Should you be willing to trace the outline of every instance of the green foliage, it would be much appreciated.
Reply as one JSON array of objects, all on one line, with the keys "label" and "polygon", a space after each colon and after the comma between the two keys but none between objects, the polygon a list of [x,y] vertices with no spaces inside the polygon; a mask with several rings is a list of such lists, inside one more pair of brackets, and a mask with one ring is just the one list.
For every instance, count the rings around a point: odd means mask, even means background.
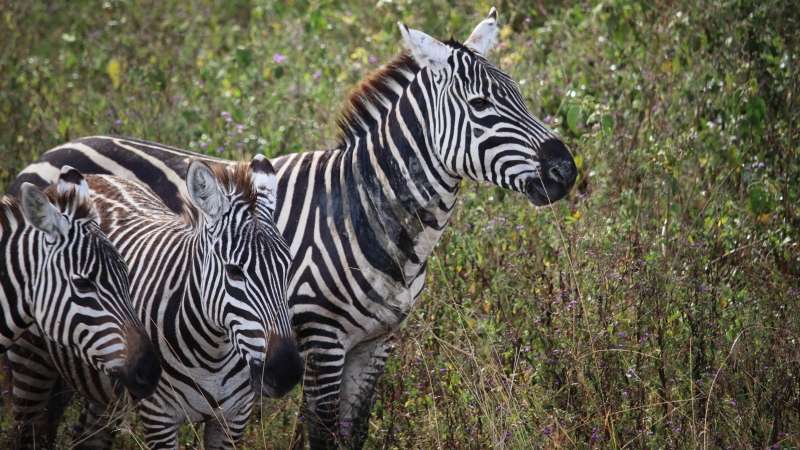
[{"label": "green foliage", "polygon": [[[370,447],[411,448],[618,448],[731,448],[800,447],[800,231],[800,88],[800,20],[795,2],[750,0],[654,2],[619,0],[552,3],[509,1],[497,4],[503,25],[501,45],[492,58],[519,82],[533,112],[561,133],[575,153],[581,175],[569,200],[536,210],[517,194],[467,183],[454,220],[429,264],[428,287],[407,322],[380,388],[371,426]],[[261,151],[269,155],[323,148],[333,141],[336,114],[347,93],[364,75],[399,52],[398,19],[438,36],[464,38],[490,6],[489,2],[418,2],[248,1],[116,2],[9,2],[0,13],[0,182],[8,183],[16,172],[53,145],[85,134],[110,133],[141,137],[235,159]],[[286,448],[295,424],[299,393],[286,400],[265,402],[247,438],[248,448]],[[133,438],[122,438],[128,448],[137,448]]]}]

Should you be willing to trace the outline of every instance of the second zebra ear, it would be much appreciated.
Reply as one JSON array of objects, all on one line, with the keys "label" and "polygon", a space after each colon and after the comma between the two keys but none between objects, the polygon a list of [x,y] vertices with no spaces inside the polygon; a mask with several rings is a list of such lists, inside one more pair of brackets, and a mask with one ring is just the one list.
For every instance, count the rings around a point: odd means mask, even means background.
[{"label": "second zebra ear", "polygon": [[404,45],[416,62],[422,67],[427,67],[431,70],[435,71],[443,69],[447,66],[447,61],[452,53],[452,48],[421,31],[410,29],[403,24],[399,22],[398,23],[403,39]]},{"label": "second zebra ear", "polygon": [[69,223],[57,208],[51,204],[47,197],[34,185],[26,182],[21,186],[21,208],[26,221],[34,227],[45,233],[52,238],[60,238],[68,234]]},{"label": "second zebra ear", "polygon": [[212,223],[217,221],[227,211],[228,205],[228,201],[223,192],[219,182],[210,167],[200,161],[195,160],[190,163],[186,177],[187,188],[192,204],[200,210]]},{"label": "second zebra ear", "polygon": [[83,175],[76,169],[70,166],[66,165],[62,166],[57,185],[57,191],[60,193],[65,193],[70,190],[74,190],[79,200],[83,201],[89,199],[89,187]]},{"label": "second zebra ear", "polygon": [[251,178],[253,187],[259,195],[259,199],[266,201],[266,205],[270,210],[274,212],[276,206],[277,194],[277,177],[274,168],[268,159],[264,155],[258,154],[252,160],[250,164]]},{"label": "second zebra ear", "polygon": [[471,34],[469,38],[465,41],[465,45],[484,57],[488,54],[496,44],[499,30],[497,23],[497,17],[496,10],[493,6],[486,18],[478,24]]}]

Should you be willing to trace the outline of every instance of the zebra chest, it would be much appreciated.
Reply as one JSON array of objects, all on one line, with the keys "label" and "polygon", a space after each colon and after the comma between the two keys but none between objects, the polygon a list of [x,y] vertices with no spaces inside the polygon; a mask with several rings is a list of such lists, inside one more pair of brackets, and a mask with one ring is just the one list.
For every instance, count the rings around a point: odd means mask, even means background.
[{"label": "zebra chest", "polygon": [[248,368],[236,358],[227,359],[227,363],[211,367],[189,366],[170,357],[164,359],[165,369],[157,393],[150,401],[172,410],[175,417],[191,421],[199,421],[221,413],[228,418],[241,412],[243,407],[252,401]]}]

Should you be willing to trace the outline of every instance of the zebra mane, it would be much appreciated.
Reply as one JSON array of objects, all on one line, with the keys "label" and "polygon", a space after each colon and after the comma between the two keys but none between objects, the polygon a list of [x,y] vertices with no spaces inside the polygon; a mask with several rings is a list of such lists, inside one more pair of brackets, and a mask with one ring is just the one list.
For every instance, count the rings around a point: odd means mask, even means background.
[{"label": "zebra mane", "polygon": [[58,192],[55,186],[49,186],[44,192],[50,202],[58,208],[61,212],[66,214],[75,220],[80,219],[88,219],[97,220],[98,216],[92,200],[88,197],[82,197],[77,194],[76,190],[71,189],[64,192]]},{"label": "zebra mane", "polygon": [[398,96],[395,90],[398,84],[402,89],[406,87],[415,73],[420,69],[409,53],[403,52],[388,63],[365,77],[356,87],[352,89],[337,120],[337,124],[339,129],[338,142],[340,146],[344,146],[347,142],[351,142],[357,137],[361,136],[378,122],[370,110],[377,110],[384,114],[388,111],[390,104],[394,102]]},{"label": "zebra mane", "polygon": [[[339,132],[337,141],[340,147],[352,141],[356,138],[362,136],[377,123],[377,119],[371,111],[377,111],[382,115],[388,112],[389,108],[397,99],[397,87],[404,89],[415,75],[421,68],[405,50],[388,63],[368,75],[354,88],[350,92],[337,121]],[[466,52],[481,61],[486,61],[483,57],[454,39],[451,38],[443,43],[458,51]]]},{"label": "zebra mane", "polygon": [[[63,213],[75,220],[84,219],[98,220],[98,216],[91,199],[82,198],[73,190],[59,193],[53,184],[42,191],[50,202]],[[10,195],[4,195],[0,201],[0,213],[5,219],[12,218],[19,224],[25,223],[19,199]],[[0,229],[6,229],[10,223],[8,220],[0,220]]]},{"label": "zebra mane", "polygon": [[249,162],[240,161],[232,165],[220,164],[209,164],[209,166],[222,187],[223,191],[229,194],[238,193],[249,203],[254,205],[257,199],[257,193],[253,186]]},{"label": "zebra mane", "polygon": [[[242,199],[248,203],[249,207],[254,208],[257,200],[257,193],[253,186],[249,163],[250,162],[240,161],[233,164],[225,164],[207,161],[206,163],[219,183],[223,191],[227,194],[231,194],[238,193]],[[182,210],[179,214],[185,222],[192,227],[197,226],[200,222],[200,212],[192,203],[188,198],[184,198]]]}]

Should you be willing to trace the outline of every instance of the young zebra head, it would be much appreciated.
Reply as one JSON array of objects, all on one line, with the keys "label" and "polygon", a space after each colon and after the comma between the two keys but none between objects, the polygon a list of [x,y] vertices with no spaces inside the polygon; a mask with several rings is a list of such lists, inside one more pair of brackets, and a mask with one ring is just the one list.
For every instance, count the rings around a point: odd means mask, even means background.
[{"label": "young zebra head", "polygon": [[17,298],[23,305],[23,315],[14,319],[28,325],[36,324],[43,336],[69,351],[97,370],[104,372],[124,386],[134,398],[144,398],[154,391],[161,374],[160,361],[131,304],[126,265],[98,225],[98,218],[90,198],[88,185],[77,170],[64,166],[57,184],[43,192],[28,182],[22,186],[19,205],[26,224],[18,233],[12,233],[4,243],[17,242],[16,252],[3,252],[8,273],[2,276],[2,292],[6,298],[14,294],[9,286],[18,286]]},{"label": "young zebra head", "polygon": [[254,391],[273,397],[282,396],[300,381],[303,367],[290,326],[286,293],[289,267],[291,260],[288,246],[276,227],[273,218],[276,199],[277,179],[270,161],[258,154],[249,164],[240,163],[232,167],[218,166],[210,167],[201,161],[193,161],[188,168],[187,186],[191,202],[201,212],[206,239],[202,299],[222,299],[218,302],[205,302],[206,314],[221,332],[226,333],[234,348],[249,366]]},{"label": "young zebra head", "polygon": [[443,43],[422,32],[399,25],[406,49],[422,70],[418,75],[427,92],[421,92],[428,104],[431,142],[444,169],[453,177],[465,177],[479,181],[487,181],[502,187],[524,193],[534,205],[548,204],[564,197],[575,183],[577,171],[573,158],[561,140],[529,112],[517,83],[485,58],[497,41],[498,29],[496,11],[492,8],[487,18],[478,25],[463,45],[453,41]]}]

